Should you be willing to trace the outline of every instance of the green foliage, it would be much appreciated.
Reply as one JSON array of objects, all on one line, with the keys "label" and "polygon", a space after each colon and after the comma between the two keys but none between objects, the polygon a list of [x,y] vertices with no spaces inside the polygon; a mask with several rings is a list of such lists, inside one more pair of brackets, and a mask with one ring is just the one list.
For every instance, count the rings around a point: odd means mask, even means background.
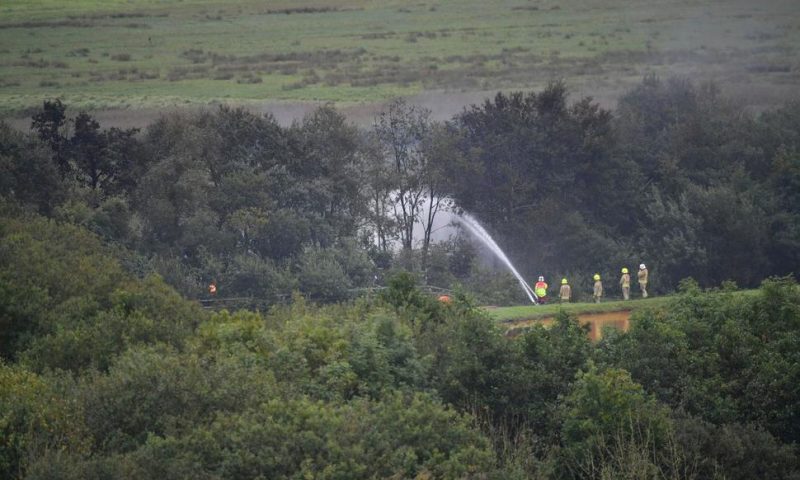
[{"label": "green foliage", "polygon": [[20,367],[6,364],[0,360],[0,475],[4,478],[21,478],[27,470],[29,462],[50,451],[58,451],[74,454],[83,454],[89,451],[89,436],[82,422],[80,406],[73,397],[63,397],[54,379],[41,377]]},{"label": "green foliage", "polygon": [[139,181],[133,196],[136,214],[141,221],[141,246],[166,258],[178,253],[181,259],[180,272],[173,267],[164,276],[183,275],[184,294],[200,296],[205,283],[215,280],[221,295],[253,297],[253,305],[273,304],[297,287],[315,300],[330,301],[343,300],[352,285],[364,286],[372,271],[366,256],[351,242],[367,209],[363,190],[359,188],[361,176],[361,158],[358,154],[358,131],[331,107],[321,107],[299,124],[284,130],[271,116],[260,117],[243,110],[224,107],[213,113],[165,117],[149,128],[144,144],[156,154],[152,165]]},{"label": "green foliage", "polygon": [[107,373],[96,371],[84,373],[75,396],[95,454],[90,458],[62,452],[38,454],[32,466],[33,478],[49,478],[57,472],[47,465],[57,465],[74,478],[95,478],[104,474],[118,475],[218,478],[240,475],[288,478],[311,472],[327,477],[342,478],[428,475],[438,478],[462,478],[494,470],[494,455],[486,439],[466,419],[427,395],[420,392],[425,376],[412,342],[411,331],[389,315],[371,313],[363,308],[313,307],[299,299],[289,310],[278,309],[264,318],[254,313],[219,313],[201,325],[184,353],[162,346],[131,348],[114,359]]},{"label": "green foliage", "polygon": [[340,301],[348,298],[348,290],[352,286],[342,266],[337,260],[335,254],[332,250],[312,249],[307,249],[299,261],[299,269],[298,276],[301,289],[312,299],[329,302]]},{"label": "green foliage", "polygon": [[54,222],[42,218],[30,216],[17,218],[4,217],[0,221],[0,290],[4,293],[0,300],[0,320],[2,324],[2,357],[13,357],[25,346],[30,334],[48,332],[52,328],[54,320],[50,314],[51,310],[78,297],[93,299],[107,298],[113,290],[125,277],[118,263],[107,255],[111,252],[94,236],[79,228],[67,225],[58,225]]},{"label": "green foliage", "polygon": [[[69,120],[61,102],[46,102],[34,118],[34,138],[0,127],[0,354],[8,364],[0,364],[0,475],[36,478],[300,478],[473,478],[797,478],[800,414],[800,289],[792,277],[767,279],[758,291],[740,292],[771,273],[797,270],[797,106],[756,117],[745,113],[711,86],[648,77],[610,112],[585,98],[569,105],[567,88],[556,82],[537,94],[503,93],[441,126],[403,101],[394,102],[369,135],[326,105],[286,129],[271,117],[231,108],[165,116],[137,137],[131,131],[105,130],[88,114]],[[473,300],[513,303],[525,299],[511,276],[484,269],[463,237],[441,244],[414,249],[412,219],[423,216],[415,202],[448,194],[481,216],[523,271],[575,278],[576,295],[589,287],[587,272],[611,272],[647,260],[656,292],[679,284],[679,295],[639,303],[629,332],[612,332],[593,345],[567,307],[535,307],[557,315],[551,327],[538,326],[511,340]],[[224,311],[209,315],[174,291],[209,301],[206,285],[216,283],[218,303],[233,299],[265,313]],[[446,288],[461,283],[447,304],[417,288],[419,277]],[[392,267],[408,269],[389,276],[382,293],[341,304],[361,287],[377,286]],[[404,217],[391,219],[393,196],[407,203]],[[395,255],[389,246],[398,226],[403,250]],[[712,295],[700,287],[725,280]]]},{"label": "green foliage", "polygon": [[489,408],[491,416],[497,416],[514,409],[515,394],[524,386],[517,384],[515,376],[521,371],[516,365],[513,345],[503,338],[494,324],[482,315],[472,314],[456,319],[444,326],[448,339],[449,347],[439,352],[441,357],[437,359],[435,378],[437,382],[437,387],[444,399],[467,411],[479,411]]},{"label": "green foliage", "polygon": [[492,470],[493,457],[486,440],[470,427],[465,419],[423,393],[410,396],[397,394],[378,402],[361,399],[339,406],[305,400],[271,400],[240,414],[220,414],[208,426],[199,428],[183,436],[150,437],[145,445],[128,457],[143,477],[160,476],[166,478],[228,478],[235,477],[258,478],[384,478],[393,477],[467,478]]},{"label": "green foliage", "polygon": [[[204,276],[210,280],[217,280],[219,296],[242,295],[253,297],[257,307],[277,303],[285,299],[288,293],[296,289],[298,285],[298,281],[295,275],[289,270],[288,266],[284,266],[271,260],[251,255],[236,255],[224,265],[217,269],[215,265],[206,265],[204,271],[209,272]],[[205,284],[194,285],[194,289],[205,288]]]},{"label": "green foliage", "polygon": [[[110,197],[98,202],[96,193],[86,189],[76,189],[72,191],[72,198],[57,207],[53,216],[58,220],[85,227],[106,239],[124,242],[129,241],[132,234],[130,226],[132,215],[126,199],[122,197]],[[93,208],[89,205],[97,205]]]},{"label": "green foliage", "polygon": [[[317,306],[296,294],[290,305],[272,308],[266,313],[224,311],[208,316],[181,298],[158,277],[131,280],[93,235],[32,217],[26,222],[9,218],[3,225],[3,247],[24,281],[40,288],[24,294],[7,281],[2,292],[5,318],[35,318],[37,326],[16,339],[18,364],[0,366],[0,430],[0,467],[9,478],[198,477],[294,478],[305,475],[335,478],[412,477],[461,478],[795,478],[798,468],[796,442],[798,286],[791,278],[767,280],[758,293],[744,295],[731,284],[711,296],[690,279],[681,283],[681,294],[636,313],[629,333],[609,334],[595,347],[575,319],[562,310],[550,328],[536,327],[514,340],[504,337],[495,322],[458,291],[447,305],[419,291],[413,275],[405,271],[391,278],[380,299],[362,299],[352,304]],[[60,284],[48,275],[71,266],[84,291]],[[37,251],[45,239],[65,254],[54,260]],[[342,246],[319,251],[334,261]],[[44,373],[59,368],[72,374],[31,373],[26,366]],[[104,277],[89,267],[113,268]],[[59,245],[76,241],[75,251]]]},{"label": "green foliage", "polygon": [[[641,386],[632,381],[629,374],[625,370],[613,369],[599,371],[592,365],[587,372],[578,375],[574,389],[566,399],[562,435],[562,448],[559,452],[556,469],[560,478],[610,478],[621,474],[626,470],[636,478],[651,478],[659,475],[658,452],[666,447],[671,427],[667,409],[657,404],[654,399],[646,394]],[[644,455],[636,451],[636,447],[644,449]],[[644,465],[637,465],[638,461],[644,461]]]},{"label": "green foliage", "polygon": [[552,443],[557,440],[560,428],[558,406],[562,398],[570,391],[572,380],[579,369],[584,367],[592,351],[584,329],[578,327],[576,320],[565,315],[560,315],[556,326],[550,329],[536,328],[514,343],[503,336],[491,320],[473,311],[460,311],[432,331],[424,332],[418,340],[421,352],[430,358],[432,384],[445,400],[474,415],[490,436],[497,449],[512,458],[516,455],[535,455],[525,460],[515,459],[530,476],[536,469],[536,457],[541,458]]},{"label": "green foliage", "polygon": [[[0,184],[0,193],[16,202],[90,229],[154,259],[149,266],[190,297],[200,298],[211,280],[231,298],[250,297],[246,305],[263,307],[285,298],[296,287],[315,300],[340,301],[346,289],[371,285],[376,273],[364,253],[385,272],[391,265],[419,272],[426,282],[447,288],[459,282],[484,302],[501,304],[524,300],[505,276],[484,272],[462,238],[437,246],[430,244],[435,210],[452,201],[480,217],[523,273],[588,278],[593,271],[610,272],[645,261],[650,267],[652,293],[670,291],[681,278],[692,276],[705,286],[731,279],[752,288],[765,276],[796,271],[798,218],[796,197],[797,107],[793,103],[759,117],[745,112],[737,102],[723,96],[715,85],[697,85],[686,79],[659,79],[651,74],[622,96],[616,110],[606,110],[586,97],[570,103],[566,85],[555,81],[538,93],[511,92],[466,109],[446,124],[433,122],[426,112],[397,99],[378,115],[375,128],[362,132],[331,105],[322,106],[287,128],[273,118],[232,107],[163,116],[138,136],[131,130],[105,129],[87,113],[70,119],[63,103],[46,101],[34,115],[33,135],[26,137],[4,129],[0,168],[9,173]],[[394,256],[388,244],[398,239],[404,250]],[[47,188],[39,189],[29,180],[38,174]],[[413,223],[421,222],[424,234],[414,236]],[[412,251],[421,238],[420,253]],[[618,291],[607,285],[609,296]]]},{"label": "green foliage", "polygon": [[[357,396],[379,397],[384,390],[416,388],[422,387],[424,370],[413,343],[410,330],[393,317],[379,314],[360,315],[357,311],[332,308],[319,310],[301,304],[295,304],[287,313],[290,319],[274,333],[275,349],[269,354],[270,366],[277,378],[293,379],[286,387],[322,399],[342,398],[347,399]],[[267,323],[277,322],[276,318],[268,317]]]},{"label": "green foliage", "polygon": [[558,426],[554,423],[556,416],[555,407],[558,400],[570,391],[573,379],[579,371],[585,368],[593,353],[584,327],[579,326],[577,319],[560,310],[556,316],[555,323],[550,329],[536,328],[524,335],[520,345],[522,357],[520,361],[527,383],[524,388],[527,393],[526,404],[526,412],[537,433],[542,436],[552,435]]},{"label": "green foliage", "polygon": [[772,134],[759,133],[759,124],[764,120],[744,114],[738,104],[723,97],[714,85],[697,86],[687,79],[661,80],[654,76],[647,76],[642,83],[621,98],[617,112],[616,125],[621,153],[637,163],[631,167],[648,182],[649,188],[639,193],[634,209],[641,223],[636,227],[637,249],[654,260],[646,262],[650,268],[675,283],[681,278],[692,275],[705,285],[715,285],[725,280],[736,279],[741,285],[754,286],[778,267],[769,257],[776,252],[772,234],[782,236],[792,229],[780,207],[782,192],[763,182],[772,161],[763,151]]},{"label": "green foliage", "polygon": [[56,206],[63,201],[67,193],[67,182],[63,181],[57,165],[52,161],[51,152],[47,146],[30,135],[26,136],[14,130],[6,123],[0,121],[0,196],[15,200],[22,205],[29,207],[33,210],[46,215],[52,213]]},{"label": "green foliage", "polygon": [[79,397],[85,412],[85,420],[94,441],[94,450],[103,453],[127,452],[144,444],[150,435],[177,434],[210,421],[217,412],[240,411],[271,398],[275,391],[275,381],[260,359],[250,352],[240,350],[232,354],[214,351],[206,355],[180,354],[166,347],[154,346],[129,350],[117,359],[106,374],[95,372],[84,377]]},{"label": "green foliage", "polygon": [[63,104],[59,98],[53,101],[47,100],[43,101],[42,110],[32,116],[31,129],[36,131],[40,140],[46,143],[50,147],[52,154],[52,159],[62,175],[67,174],[71,169],[68,157],[66,153],[68,140],[65,132],[66,128],[66,105]]},{"label": "green foliage", "polygon": [[[179,347],[202,317],[200,310],[180,297],[158,277],[149,277],[142,281],[123,284],[99,305],[86,297],[73,298],[62,306],[50,332],[36,337],[21,355],[21,361],[35,370],[54,368],[76,370],[86,367],[107,369],[113,357],[131,346],[164,342]],[[104,309],[102,303],[108,304]]]},{"label": "green foliage", "polygon": [[687,281],[684,291],[666,312],[644,311],[635,318],[630,333],[608,338],[601,346],[610,363],[628,369],[634,378],[663,402],[716,424],[740,422],[753,422],[784,441],[796,441],[797,405],[798,392],[794,385],[800,372],[796,367],[796,331],[800,299],[796,282],[791,279],[767,280],[756,297],[745,297],[735,290],[706,296]]},{"label": "green foliage", "polygon": [[380,293],[380,298],[400,315],[420,330],[432,323],[437,323],[442,321],[445,307],[432,296],[423,294],[417,287],[417,279],[410,271],[400,270],[390,277],[387,283],[387,288]]},{"label": "green foliage", "polygon": [[511,273],[483,268],[479,266],[474,266],[464,284],[464,287],[474,294],[479,303],[493,305],[514,305],[530,303],[530,301],[525,293],[521,288],[517,279]]},{"label": "green foliage", "polygon": [[605,337],[600,345],[600,355],[609,364],[623,366],[648,391],[663,401],[673,400],[676,406],[680,404],[677,399],[683,386],[680,380],[681,374],[690,356],[687,333],[664,321],[663,316],[654,312],[646,312],[632,317],[632,327],[627,335],[610,335]]},{"label": "green foliage", "polygon": [[773,436],[761,429],[752,425],[743,425],[738,423],[715,426],[697,418],[680,416],[674,420],[676,439],[683,451],[687,473],[691,474],[697,478],[712,478],[721,477],[733,479],[766,478],[793,479],[797,477],[800,466],[796,448],[790,445],[783,444]]},{"label": "green foliage", "polygon": [[78,370],[85,367],[107,368],[113,357],[131,345],[163,342],[179,346],[203,315],[200,309],[182,298],[156,275],[142,280],[133,280],[112,256],[112,249],[103,245],[97,237],[78,227],[58,224],[38,217],[4,217],[0,233],[0,255],[3,267],[0,271],[0,320],[3,324],[2,355],[8,358],[18,358],[33,370],[58,369]]}]

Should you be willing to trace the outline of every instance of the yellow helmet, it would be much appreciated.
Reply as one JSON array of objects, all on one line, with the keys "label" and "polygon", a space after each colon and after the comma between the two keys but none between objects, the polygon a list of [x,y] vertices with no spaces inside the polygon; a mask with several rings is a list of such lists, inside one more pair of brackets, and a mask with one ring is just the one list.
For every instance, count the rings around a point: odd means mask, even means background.
[{"label": "yellow helmet", "polygon": [[563,285],[569,284],[568,283],[567,278],[562,278],[561,283]]},{"label": "yellow helmet", "polygon": [[624,275],[625,274],[629,273],[627,268],[623,267],[621,271]]},{"label": "yellow helmet", "polygon": [[595,275],[594,273],[593,279],[596,281],[601,279],[600,275],[596,273]]}]

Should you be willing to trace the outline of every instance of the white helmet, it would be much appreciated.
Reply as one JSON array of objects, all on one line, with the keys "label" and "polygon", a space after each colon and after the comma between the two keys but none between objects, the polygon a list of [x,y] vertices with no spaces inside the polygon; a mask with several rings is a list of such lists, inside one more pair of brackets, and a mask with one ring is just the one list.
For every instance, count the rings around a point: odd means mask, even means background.
[{"label": "white helmet", "polygon": [[544,281],[544,277],[543,276],[539,276],[538,279],[538,281],[542,282]]},{"label": "white helmet", "polygon": [[646,269],[646,267],[644,263],[642,263],[641,265],[640,263],[639,269],[641,270]]}]

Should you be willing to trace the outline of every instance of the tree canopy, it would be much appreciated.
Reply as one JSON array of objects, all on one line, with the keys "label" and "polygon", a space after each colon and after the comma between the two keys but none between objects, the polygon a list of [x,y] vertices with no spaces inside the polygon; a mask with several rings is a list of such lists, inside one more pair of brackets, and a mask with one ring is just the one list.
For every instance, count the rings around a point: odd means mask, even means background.
[{"label": "tree canopy", "polygon": [[[369,129],[357,128],[330,104],[285,127],[270,116],[235,108],[165,115],[141,131],[105,128],[88,112],[73,112],[58,100],[45,101],[26,134],[0,122],[0,478],[470,478],[474,479],[749,478],[797,479],[800,475],[800,287],[791,275],[800,265],[800,107],[796,102],[755,115],[711,85],[648,76],[608,111],[589,98],[572,99],[563,83],[554,83],[539,92],[503,92],[443,123],[403,99],[392,102]],[[525,301],[513,277],[497,269],[463,231],[441,241],[434,234],[435,218],[446,208],[467,210],[481,220],[525,276],[571,277],[575,299],[587,298],[593,272],[612,279],[622,266],[649,265],[652,292],[675,294],[660,307],[634,313],[629,332],[609,332],[593,344],[576,319],[561,311],[550,327],[534,326],[509,339],[478,304]],[[419,286],[449,288],[451,300],[442,303]]]}]

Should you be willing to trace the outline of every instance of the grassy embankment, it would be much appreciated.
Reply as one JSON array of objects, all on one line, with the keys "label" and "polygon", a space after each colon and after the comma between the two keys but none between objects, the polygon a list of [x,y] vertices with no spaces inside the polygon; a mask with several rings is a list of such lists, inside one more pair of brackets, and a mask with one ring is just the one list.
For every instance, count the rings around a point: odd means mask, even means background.
[{"label": "grassy embankment", "polygon": [[[509,323],[525,320],[532,320],[552,317],[562,310],[570,314],[578,315],[624,311],[633,311],[649,308],[659,308],[666,305],[676,297],[673,296],[656,296],[646,299],[633,299],[629,301],[617,300],[598,303],[576,303],[560,304],[556,303],[545,305],[529,305],[493,308],[486,310],[488,314],[498,322]],[[759,290],[742,290],[737,293],[746,296],[755,296]],[[714,294],[712,291],[706,294]]]},{"label": "grassy embankment", "polygon": [[646,299],[638,299],[627,301],[611,301],[599,303],[573,303],[563,304],[555,303],[543,305],[528,305],[493,308],[488,311],[489,315],[500,322],[512,322],[520,320],[540,319],[554,316],[561,310],[573,315],[599,313],[633,310],[649,307],[656,308],[667,304],[672,297],[666,296],[662,297],[653,297]]},{"label": "grassy embankment", "polygon": [[[39,0],[6,0],[0,7],[0,114],[20,113],[40,105],[44,97],[59,97],[75,109],[156,108],[177,105],[204,105],[219,101],[248,104],[265,101],[332,101],[346,103],[372,102],[428,90],[475,91],[540,87],[551,79],[562,78],[578,93],[613,96],[649,71],[666,75],[703,73],[735,89],[755,85],[777,98],[800,85],[795,59],[800,45],[800,11],[786,0],[758,2],[715,0],[694,4],[678,1],[608,0],[591,4],[577,0],[541,1],[432,0],[413,4],[397,0],[276,0],[268,3],[252,0],[233,3],[220,0],[69,1]],[[759,95],[758,89],[747,87],[750,97]]]}]

